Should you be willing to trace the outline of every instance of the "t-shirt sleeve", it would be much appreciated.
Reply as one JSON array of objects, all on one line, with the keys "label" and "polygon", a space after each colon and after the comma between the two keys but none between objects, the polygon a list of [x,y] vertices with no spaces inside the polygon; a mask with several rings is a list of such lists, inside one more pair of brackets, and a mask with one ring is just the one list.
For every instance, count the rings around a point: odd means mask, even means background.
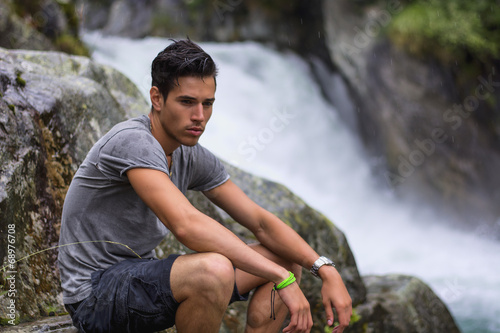
[{"label": "t-shirt sleeve", "polygon": [[193,147],[193,170],[191,176],[191,180],[188,189],[198,191],[208,191],[226,182],[230,177],[224,166],[221,162],[215,155],[205,148],[198,144]]},{"label": "t-shirt sleeve", "polygon": [[168,167],[165,155],[160,145],[150,134],[134,129],[125,129],[118,132],[110,138],[100,147],[97,164],[98,169],[110,180],[123,181],[129,181],[124,173],[133,168],[148,168],[158,170],[168,174]]}]

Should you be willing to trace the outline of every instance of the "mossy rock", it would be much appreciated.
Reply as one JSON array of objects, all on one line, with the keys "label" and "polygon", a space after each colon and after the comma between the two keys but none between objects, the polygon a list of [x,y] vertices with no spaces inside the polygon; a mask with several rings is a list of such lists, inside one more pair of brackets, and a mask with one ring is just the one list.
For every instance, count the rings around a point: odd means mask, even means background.
[{"label": "mossy rock", "polygon": [[[110,68],[98,65],[84,57],[76,57],[54,52],[22,51],[10,51],[0,48],[0,216],[0,262],[4,265],[8,263],[7,241],[12,240],[16,259],[56,246],[59,238],[60,217],[65,194],[74,173],[93,143],[114,124],[127,118],[133,113],[146,112],[148,107],[142,95],[126,77]],[[0,273],[0,284],[2,291],[9,290],[6,278],[11,276],[6,270],[15,271],[15,285],[17,292],[12,298],[6,294],[0,295],[0,318],[8,319],[7,305],[13,298],[16,303],[16,321],[32,320],[42,316],[64,313],[57,264],[57,250],[48,250],[19,262]],[[12,239],[7,236],[8,225],[14,225]]]}]

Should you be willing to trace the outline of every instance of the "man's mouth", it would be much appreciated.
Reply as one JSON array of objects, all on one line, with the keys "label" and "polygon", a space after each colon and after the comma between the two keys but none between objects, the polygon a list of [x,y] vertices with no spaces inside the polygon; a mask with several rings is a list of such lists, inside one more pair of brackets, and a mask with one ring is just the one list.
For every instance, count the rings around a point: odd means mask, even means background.
[{"label": "man's mouth", "polygon": [[196,127],[191,127],[186,130],[192,135],[195,136],[199,136],[203,133],[203,129],[204,128],[195,126]]}]

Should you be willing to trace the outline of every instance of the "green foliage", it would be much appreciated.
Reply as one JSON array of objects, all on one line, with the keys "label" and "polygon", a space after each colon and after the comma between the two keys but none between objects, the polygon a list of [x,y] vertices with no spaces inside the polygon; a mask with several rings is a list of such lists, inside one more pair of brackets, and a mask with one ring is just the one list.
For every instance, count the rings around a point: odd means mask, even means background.
[{"label": "green foliage", "polygon": [[196,9],[200,7],[205,7],[211,4],[211,1],[203,0],[184,0],[184,2],[186,5],[187,6]]},{"label": "green foliage", "polygon": [[79,24],[80,26],[79,19],[75,6],[72,2],[60,1],[57,1],[61,9],[62,9],[67,20],[68,26],[70,31],[72,35],[77,36],[79,31]]},{"label": "green foliage", "polygon": [[9,318],[4,318],[0,317],[0,326],[12,326],[12,324],[13,322],[15,326],[16,325],[20,323],[20,318],[16,316],[17,317],[13,320]]},{"label": "green foliage", "polygon": [[69,34],[62,34],[61,36],[57,37],[54,43],[57,49],[64,52],[69,54],[85,56],[89,56],[89,51],[83,43],[79,38]]},{"label": "green foliage", "polygon": [[215,7],[221,2],[225,3],[225,0],[216,0],[215,2],[208,0],[184,0],[184,4],[188,14],[188,16],[193,23],[199,20],[202,20],[204,15],[211,15]]},{"label": "green foliage", "polygon": [[66,314],[65,308],[63,311],[61,306],[57,304],[51,304],[42,307],[42,311],[41,312],[43,316],[57,316],[61,314]]},{"label": "green foliage", "polygon": [[419,56],[432,55],[446,63],[467,61],[468,58],[475,58],[482,62],[487,62],[492,59],[498,58],[500,54],[500,7],[495,0],[415,0],[405,5],[403,11],[394,17],[389,28],[389,36],[395,44],[401,46],[413,54]]},{"label": "green foliage", "polygon": [[[357,322],[361,319],[361,316],[357,313],[356,309],[352,309],[352,314],[350,319],[350,323],[351,325]],[[325,333],[330,333],[334,330],[332,329],[340,323],[336,322],[335,322],[333,326],[331,326],[325,325],[323,329]]]},{"label": "green foliage", "polygon": [[361,318],[361,316],[357,313],[356,309],[352,309],[352,314],[350,319],[350,323],[352,324],[358,322]]},{"label": "green foliage", "polygon": [[14,12],[35,29],[46,35],[53,43],[57,50],[71,54],[89,56],[89,52],[83,43],[79,38],[79,18],[74,3],[67,0],[56,0],[54,4],[59,7],[67,24],[67,28],[62,31],[55,31],[46,27],[53,18],[49,17],[43,6],[45,0],[17,0],[12,2],[12,8]]},{"label": "green foliage", "polygon": [[[41,5],[40,0],[17,0],[12,2],[12,6],[14,11],[17,15],[21,17],[25,17],[29,16],[33,17],[35,13],[37,13],[41,11]],[[34,24],[36,28],[38,28],[37,23],[39,23],[35,20],[32,20],[32,24]]]},{"label": "green foliage", "polygon": [[160,11],[154,13],[152,19],[152,35],[161,36],[190,36],[192,31],[192,27],[176,21],[171,19],[173,18],[170,15]]},{"label": "green foliage", "polygon": [[22,72],[18,71],[16,73],[16,82],[20,87],[24,88],[26,86],[26,82],[21,76]]}]

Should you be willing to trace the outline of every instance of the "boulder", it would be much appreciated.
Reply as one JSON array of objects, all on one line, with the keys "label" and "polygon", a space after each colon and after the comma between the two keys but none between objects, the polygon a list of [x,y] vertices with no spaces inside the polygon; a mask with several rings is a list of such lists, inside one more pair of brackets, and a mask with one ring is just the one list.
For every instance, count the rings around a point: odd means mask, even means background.
[{"label": "boulder", "polygon": [[50,39],[29,25],[24,23],[21,18],[11,11],[11,2],[7,0],[0,0],[0,47],[15,49],[47,50],[53,50],[55,49]]},{"label": "boulder", "polygon": [[[56,262],[57,250],[47,250],[58,244],[61,211],[65,193],[75,171],[95,141],[113,125],[133,113],[147,109],[147,105],[143,97],[126,77],[110,68],[97,65],[85,57],[71,57],[62,53],[29,51],[9,51],[0,48],[0,209],[2,218],[0,222],[0,258],[6,269],[2,273],[1,285],[8,293],[0,296],[0,318],[8,322],[13,314],[16,322],[27,320],[63,311],[60,294],[60,286]],[[46,251],[17,262],[11,259],[20,259],[40,251]],[[16,303],[8,310],[11,301]]]},{"label": "boulder", "polygon": [[110,13],[103,30],[105,34],[124,36],[134,38],[138,38],[147,36],[151,30],[152,26],[153,8],[150,0],[138,2],[131,0],[120,0],[114,2],[111,6]]},{"label": "boulder", "polygon": [[49,50],[56,50],[68,53],[86,56],[90,54],[79,38],[79,15],[72,1],[40,0],[21,1],[5,0],[0,0],[0,47],[12,49]]},{"label": "boulder", "polygon": [[362,277],[367,289],[367,299],[365,303],[358,306],[354,309],[355,313],[349,332],[392,333],[456,333],[460,332],[446,306],[427,285],[417,278],[403,275],[388,275],[386,276],[368,276]]}]

